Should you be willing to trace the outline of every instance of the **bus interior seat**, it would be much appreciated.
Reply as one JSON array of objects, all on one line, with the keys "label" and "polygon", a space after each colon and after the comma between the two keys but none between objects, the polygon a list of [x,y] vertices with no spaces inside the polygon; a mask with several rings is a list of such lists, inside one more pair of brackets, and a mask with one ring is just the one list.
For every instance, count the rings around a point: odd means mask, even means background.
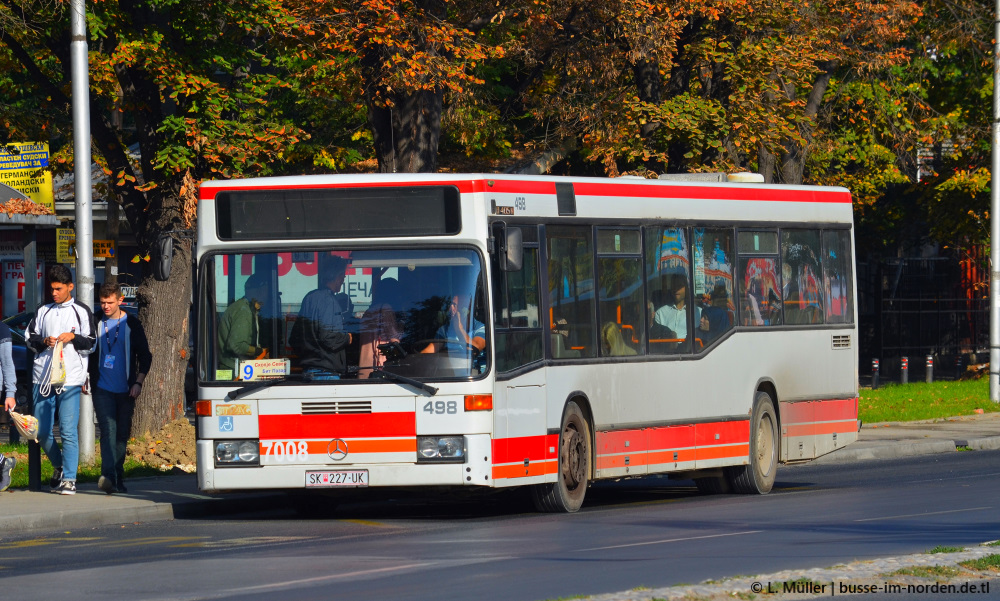
[{"label": "bus interior seat", "polygon": [[566,343],[566,336],[556,333],[551,334],[552,350],[552,354],[553,358],[557,359],[578,358],[582,356],[580,351],[567,348]]}]

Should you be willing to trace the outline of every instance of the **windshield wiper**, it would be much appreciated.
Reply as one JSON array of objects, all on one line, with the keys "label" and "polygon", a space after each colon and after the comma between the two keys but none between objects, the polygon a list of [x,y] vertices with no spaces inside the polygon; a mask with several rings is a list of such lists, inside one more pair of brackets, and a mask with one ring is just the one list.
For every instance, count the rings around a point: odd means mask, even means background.
[{"label": "windshield wiper", "polygon": [[382,369],[378,369],[373,371],[370,377],[384,378],[402,384],[406,384],[423,390],[433,396],[438,392],[438,388],[432,386],[423,382]]},{"label": "windshield wiper", "polygon": [[227,394],[226,398],[232,401],[234,401],[249,395],[259,390],[266,388],[289,381],[287,377],[255,381],[241,387]]}]

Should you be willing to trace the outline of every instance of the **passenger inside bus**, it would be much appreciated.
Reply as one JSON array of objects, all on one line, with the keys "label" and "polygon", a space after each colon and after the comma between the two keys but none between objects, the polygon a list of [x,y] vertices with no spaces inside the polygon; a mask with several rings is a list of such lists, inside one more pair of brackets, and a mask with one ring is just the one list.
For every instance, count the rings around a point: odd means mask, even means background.
[{"label": "passenger inside bus", "polygon": [[621,331],[616,323],[612,322],[607,322],[602,328],[601,342],[602,346],[602,354],[605,356],[633,356],[637,354],[636,350],[628,345],[624,340]]},{"label": "passenger inside bus", "polygon": [[344,314],[351,309],[344,305],[343,296],[340,292],[345,278],[347,260],[338,256],[326,257],[319,269],[319,279],[322,285],[305,296],[290,336],[290,343],[300,358],[304,376],[314,380],[336,380],[346,373],[346,349],[353,339],[352,335],[344,330]]},{"label": "passenger inside bus", "polygon": [[260,312],[267,304],[271,296],[270,291],[269,276],[264,273],[252,273],[247,280],[244,289],[244,296],[228,306],[219,322],[218,341],[220,369],[233,371],[241,360],[265,358],[268,351],[261,338]]},{"label": "passenger inside bus", "polygon": [[465,294],[453,295],[446,308],[446,322],[436,331],[435,340],[422,349],[420,353],[434,353],[446,351],[452,354],[465,354],[472,348],[479,352],[483,351],[486,345],[484,324],[474,317],[469,295]]},{"label": "passenger inside bus", "polygon": [[394,307],[399,301],[399,293],[400,289],[398,281],[393,279],[383,279],[375,283],[372,303],[361,318],[360,353],[358,377],[363,380],[369,378],[373,370],[382,366],[386,360],[385,352],[381,346],[390,343],[399,343],[402,337],[402,329],[399,325]]},{"label": "passenger inside bus", "polygon": [[729,305],[728,294],[724,284],[717,284],[711,293],[708,306],[702,307],[699,331],[699,336],[702,340],[704,346],[709,345],[732,327],[733,321]]},{"label": "passenger inside bus", "polygon": [[652,316],[650,334],[651,342],[669,345],[661,348],[661,350],[679,349],[686,346],[688,314],[686,278],[682,275],[672,275],[668,281],[668,285],[664,289],[663,300],[664,304],[655,310]]}]

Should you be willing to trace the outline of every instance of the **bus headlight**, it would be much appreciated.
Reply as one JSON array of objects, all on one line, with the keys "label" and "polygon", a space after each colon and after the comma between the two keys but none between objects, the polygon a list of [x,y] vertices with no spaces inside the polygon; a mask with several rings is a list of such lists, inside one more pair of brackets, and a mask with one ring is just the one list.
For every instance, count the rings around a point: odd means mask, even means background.
[{"label": "bus headlight", "polygon": [[466,459],[466,445],[464,436],[417,436],[417,462],[458,463],[464,463]]},{"label": "bus headlight", "polygon": [[237,440],[233,441],[217,441],[215,451],[215,466],[257,466],[260,464],[259,449],[259,442],[256,440]]}]

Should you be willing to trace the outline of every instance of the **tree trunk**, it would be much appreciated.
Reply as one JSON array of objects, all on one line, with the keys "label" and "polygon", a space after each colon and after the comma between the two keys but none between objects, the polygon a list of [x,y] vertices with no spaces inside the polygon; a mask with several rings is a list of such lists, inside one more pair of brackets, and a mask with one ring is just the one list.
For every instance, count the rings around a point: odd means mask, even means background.
[{"label": "tree trunk", "polygon": [[[806,103],[804,113],[807,120],[801,127],[801,133],[804,143],[789,140],[785,145],[785,152],[782,158],[780,171],[782,182],[786,184],[801,185],[804,180],[805,164],[813,137],[814,123],[835,67],[836,63],[831,62],[821,65],[822,70],[813,82]],[[793,100],[795,95],[794,86],[790,85],[785,88],[789,98]]]},{"label": "tree trunk", "polygon": [[394,107],[389,108],[369,103],[368,117],[374,136],[374,142],[380,173],[406,172],[404,173],[436,172],[443,102],[443,91],[438,89],[429,91],[419,91],[408,94],[394,95]]},{"label": "tree trunk", "polygon": [[172,265],[169,281],[160,282],[147,273],[138,289],[141,321],[146,332],[153,358],[151,368],[137,402],[132,431],[133,437],[154,434],[165,424],[184,415],[185,407],[183,384],[190,354],[189,344],[191,289],[191,246],[189,240],[175,241]]}]

